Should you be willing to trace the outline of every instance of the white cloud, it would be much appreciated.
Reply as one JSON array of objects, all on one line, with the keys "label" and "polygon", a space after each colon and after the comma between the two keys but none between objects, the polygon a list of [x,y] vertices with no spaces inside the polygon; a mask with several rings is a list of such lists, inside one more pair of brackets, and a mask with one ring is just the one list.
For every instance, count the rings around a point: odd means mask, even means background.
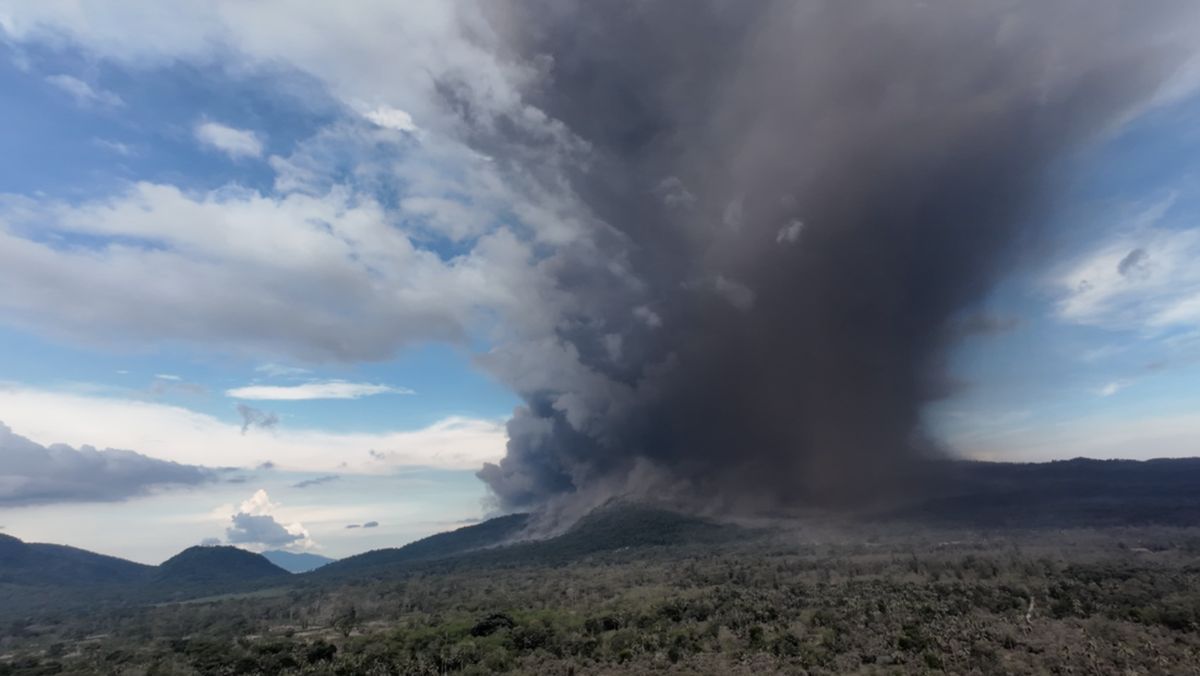
[{"label": "white cloud", "polygon": [[[590,235],[605,227],[583,208],[567,183],[563,167],[583,157],[587,147],[562,125],[523,101],[521,92],[545,75],[546,62],[503,58],[480,6],[436,1],[361,0],[352,13],[330,4],[278,0],[159,3],[80,0],[72,3],[26,3],[7,11],[5,35],[12,42],[69,44],[98,59],[140,68],[176,62],[219,63],[234,71],[304,72],[365,119],[341,120],[299,145],[290,156],[270,156],[278,198],[231,187],[201,195],[145,182],[109,199],[70,205],[40,199],[0,205],[0,314],[7,322],[48,330],[77,341],[186,341],[213,349],[302,362],[386,359],[407,344],[429,341],[461,341],[505,323],[504,331],[549,335],[564,295],[538,266],[550,246],[591,247]],[[536,148],[536,173],[504,167],[460,142],[474,133],[493,134],[501,122]],[[261,139],[208,121],[197,133],[233,154],[263,156]],[[426,243],[430,234],[471,243],[448,260]],[[398,198],[395,212],[363,194],[378,189]],[[449,84],[471,114],[461,115],[447,105],[444,88]],[[91,235],[92,246],[62,246],[72,233]],[[413,125],[420,120],[419,133],[396,133]]]},{"label": "white cloud", "polygon": [[484,9],[468,4],[426,0],[398,3],[388,0],[359,0],[351,11],[332,3],[270,0],[249,3],[238,0],[183,0],[166,4],[152,1],[77,0],[73,2],[29,2],[6,8],[4,33],[14,42],[37,41],[69,42],[96,56],[139,65],[166,63],[176,60],[210,62],[217,58],[231,59],[237,67],[252,68],[261,64],[286,64],[321,80],[348,105],[373,110],[403,110],[415,119],[441,122],[435,89],[439,83],[454,82],[461,95],[469,96],[482,124],[498,112],[514,113],[514,122],[527,119],[517,91],[534,73],[531,66],[496,58],[488,42],[496,36],[481,28]]},{"label": "white cloud", "polygon": [[202,143],[217,149],[234,159],[251,158],[261,157],[263,153],[263,143],[253,131],[238,129],[214,122],[204,122],[197,125],[194,131],[196,138]]},{"label": "white cloud", "polygon": [[39,443],[91,444],[116,448],[132,448],[149,456],[187,464],[224,467],[253,467],[269,458],[279,469],[328,473],[387,473],[398,467],[419,466],[472,471],[503,456],[506,439],[503,421],[450,417],[420,429],[372,433],[339,433],[295,427],[281,428],[268,435],[242,435],[240,421],[225,421],[177,406],[160,403],[33,388],[17,384],[0,384],[0,410],[13,430]]},{"label": "white cloud", "polygon": [[155,374],[155,379],[174,381],[181,381],[182,379],[179,375],[161,373],[159,374]]},{"label": "white cloud", "polygon": [[46,81],[55,87],[71,96],[79,106],[117,107],[124,105],[123,100],[114,93],[104,90],[94,88],[86,82],[69,75],[61,74],[46,77]]},{"label": "white cloud", "polygon": [[256,550],[272,549],[281,547],[297,550],[306,550],[317,547],[306,528],[299,522],[283,525],[276,520],[275,513],[279,506],[272,502],[264,489],[259,489],[248,499],[242,502],[237,512],[230,517],[231,526],[226,529],[226,537],[231,544],[247,545]]},{"label": "white cloud", "polygon": [[130,145],[120,142],[108,139],[97,138],[92,140],[96,146],[100,147],[123,157],[130,157],[136,154],[136,150]]},{"label": "white cloud", "polygon": [[[493,320],[498,311],[525,322],[549,321],[547,295],[554,292],[535,267],[530,247],[503,228],[476,240],[471,251],[448,260],[416,247],[374,200],[340,188],[319,196],[300,194],[272,197],[234,187],[190,195],[173,186],[139,183],[113,198],[75,205],[17,197],[0,198],[0,311],[7,321],[48,329],[72,340],[181,341],[200,343],[210,349],[310,360],[359,360],[387,358],[406,343],[463,338],[477,319]],[[61,246],[53,235],[84,234],[104,242],[93,246]]]},{"label": "white cloud", "polygon": [[1200,258],[1200,227],[1170,227],[1171,210],[1177,197],[1173,194],[1143,208],[1131,216],[1129,225],[1116,231],[1097,247],[1063,266],[1051,281],[1057,296],[1056,314],[1064,321],[1114,330],[1131,330],[1153,335],[1175,329],[1192,329],[1200,327],[1200,267],[1195,264]]},{"label": "white cloud", "polygon": [[364,115],[368,120],[381,127],[394,130],[408,132],[415,132],[417,128],[411,116],[405,111],[387,106],[381,106],[373,110],[367,111]]},{"label": "white cloud", "polygon": [[1115,381],[1112,381],[1097,389],[1096,394],[1103,397],[1109,397],[1114,395],[1131,385],[1133,381],[1125,380],[1119,380]]},{"label": "white cloud", "polygon": [[404,198],[399,204],[402,211],[426,224],[432,230],[457,241],[481,235],[487,228],[494,216],[470,205],[448,198],[432,196],[417,196]]},{"label": "white cloud", "polygon": [[339,380],[329,380],[285,386],[251,385],[226,390],[226,395],[234,398],[252,400],[280,400],[352,399],[381,394],[415,394],[411,389],[371,383],[358,383]]}]

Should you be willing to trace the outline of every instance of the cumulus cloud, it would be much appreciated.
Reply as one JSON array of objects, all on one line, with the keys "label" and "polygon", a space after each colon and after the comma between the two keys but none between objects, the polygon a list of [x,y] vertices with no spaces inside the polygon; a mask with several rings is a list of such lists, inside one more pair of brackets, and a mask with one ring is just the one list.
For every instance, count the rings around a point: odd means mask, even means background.
[{"label": "cumulus cloud", "polygon": [[417,128],[411,116],[405,111],[387,106],[381,106],[373,110],[367,111],[364,115],[368,120],[381,127],[394,130],[408,132],[415,132]]},{"label": "cumulus cloud", "polygon": [[249,545],[255,548],[267,549],[281,547],[296,549],[309,549],[315,545],[306,529],[299,523],[284,525],[276,520],[275,513],[279,506],[271,501],[266,491],[261,488],[240,505],[237,512],[230,517],[231,524],[226,530],[226,538],[230,544]]},{"label": "cumulus cloud", "polygon": [[250,385],[226,390],[226,395],[234,398],[250,400],[280,400],[353,399],[382,394],[415,394],[412,389],[379,384],[350,382],[339,380],[330,380],[283,386],[259,385]]},{"label": "cumulus cloud", "polygon": [[46,77],[46,81],[55,87],[71,96],[79,106],[119,107],[125,104],[117,94],[101,89],[96,89],[86,82],[72,76],[61,74]]},{"label": "cumulus cloud", "polygon": [[[448,260],[420,248],[392,224],[376,200],[338,188],[319,196],[298,193],[275,197],[235,188],[190,195],[173,186],[139,183],[117,197],[74,205],[29,198],[0,198],[0,309],[7,320],[40,327],[72,340],[181,341],[201,343],[210,349],[288,356],[303,360],[371,360],[387,358],[404,345],[431,340],[464,340],[473,325],[500,312],[526,323],[546,322],[552,288],[535,270],[531,247],[504,229],[478,238],[470,252]],[[60,247],[49,233],[88,235],[98,247]]]},{"label": "cumulus cloud", "polygon": [[226,531],[227,540],[234,544],[258,544],[269,548],[287,546],[305,538],[303,533],[293,533],[279,523],[271,515],[252,515],[244,513],[237,513],[231,517],[232,525]]},{"label": "cumulus cloud", "polygon": [[249,130],[238,129],[214,122],[204,122],[197,125],[194,131],[197,140],[203,144],[221,151],[233,159],[252,158],[262,157],[263,151],[263,144],[257,134]]},{"label": "cumulus cloud", "polygon": [[119,501],[169,487],[194,486],[218,480],[219,473],[211,469],[152,458],[132,451],[108,449],[100,450],[86,444],[76,448],[62,444],[41,445],[14,433],[6,424],[0,423],[0,507],[63,502]]}]

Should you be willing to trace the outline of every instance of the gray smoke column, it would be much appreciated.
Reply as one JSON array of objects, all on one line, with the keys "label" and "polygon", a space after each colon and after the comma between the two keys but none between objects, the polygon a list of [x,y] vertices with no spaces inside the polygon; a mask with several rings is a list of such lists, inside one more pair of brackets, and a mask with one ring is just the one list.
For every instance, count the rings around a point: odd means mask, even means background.
[{"label": "gray smoke column", "polygon": [[544,141],[503,126],[475,143],[526,179],[572,196],[595,236],[554,250],[540,264],[561,298],[550,337],[511,341],[486,360],[528,403],[510,420],[507,457],[479,473],[504,508],[526,508],[628,494],[683,494],[724,507],[855,503],[891,486],[918,459],[943,453],[921,428],[922,408],[954,387],[942,365],[964,319],[1042,226],[1067,158],[1146,106],[1194,49],[1196,17],[1190,2],[896,0],[732,2],[489,2],[489,31],[511,61],[532,64],[527,100],[575,140],[571,158],[551,166],[528,160]]}]

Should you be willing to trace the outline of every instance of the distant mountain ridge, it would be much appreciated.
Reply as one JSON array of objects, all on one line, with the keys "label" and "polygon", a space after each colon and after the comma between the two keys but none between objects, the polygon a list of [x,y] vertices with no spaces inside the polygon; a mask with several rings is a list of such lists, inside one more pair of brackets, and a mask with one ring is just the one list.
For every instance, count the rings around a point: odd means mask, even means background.
[{"label": "distant mountain ridge", "polygon": [[[614,502],[592,511],[559,536],[529,540],[527,531],[536,527],[529,514],[511,514],[424,538],[400,547],[376,550],[328,563],[308,572],[292,574],[266,557],[232,547],[192,547],[157,566],[148,566],[67,546],[30,543],[0,533],[0,618],[100,603],[119,605],[168,602],[298,585],[310,585],[418,571],[514,566],[532,562],[564,565],[594,557],[639,556],[661,547],[716,547],[760,532],[637,503]],[[1075,460],[1030,464],[948,461],[941,464],[939,481],[902,509],[878,514],[873,518],[976,528],[1055,528],[1155,524],[1173,526],[1200,524],[1200,458],[1176,460],[1126,461]],[[269,552],[279,561],[295,557],[316,564],[321,557]]]},{"label": "distant mountain ridge", "polygon": [[422,561],[442,559],[502,544],[518,536],[528,523],[529,515],[521,513],[498,517],[454,530],[435,534],[399,547],[374,550],[339,560],[316,571],[314,575],[329,576],[342,575],[364,570],[405,564]]},{"label": "distant mountain ridge", "polygon": [[0,535],[0,616],[6,612],[19,614],[52,608],[67,609],[97,604],[120,605],[152,603],[259,589],[292,575],[257,554],[232,547],[190,547],[157,566],[150,566],[63,545],[27,543],[9,535]]},{"label": "distant mountain ridge", "polygon": [[335,559],[307,552],[296,553],[279,550],[262,551],[262,556],[275,565],[292,573],[303,573],[311,571],[336,561]]},{"label": "distant mountain ridge", "polygon": [[398,548],[377,550],[344,559],[312,573],[314,578],[376,575],[402,567],[429,566],[504,566],[535,561],[554,564],[565,563],[592,555],[642,548],[687,545],[712,545],[749,535],[752,531],[699,517],[639,503],[613,502],[594,510],[558,536],[541,539],[522,538],[533,517],[528,514],[512,514],[444,533],[440,533]]},{"label": "distant mountain ridge", "polygon": [[102,584],[123,584],[137,582],[146,579],[154,567],[63,545],[35,543],[26,543],[15,537],[0,533],[0,583],[78,586]]}]

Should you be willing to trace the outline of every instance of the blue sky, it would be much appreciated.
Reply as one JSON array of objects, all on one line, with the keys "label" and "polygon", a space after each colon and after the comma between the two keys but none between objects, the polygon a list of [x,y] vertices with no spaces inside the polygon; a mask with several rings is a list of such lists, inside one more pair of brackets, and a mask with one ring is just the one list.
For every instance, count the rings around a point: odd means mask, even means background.
[{"label": "blue sky", "polygon": [[[305,548],[335,556],[403,542],[487,515],[486,493],[473,471],[504,454],[504,423],[519,399],[478,363],[513,326],[539,325],[528,300],[539,292],[535,252],[572,234],[539,225],[547,213],[525,209],[489,174],[488,159],[456,143],[430,112],[422,69],[471,68],[499,100],[507,93],[469,45],[440,42],[444,21],[426,6],[411,23],[416,38],[339,23],[328,26],[332,48],[213,18],[201,2],[179,10],[193,19],[113,10],[104,22],[45,4],[0,16],[0,288],[0,422],[29,443],[127,449],[156,460],[221,469],[218,477],[180,488],[145,487],[115,501],[0,501],[0,526],[22,538],[73,544],[153,563],[206,538],[226,538],[234,514],[270,515],[286,533],[248,545]],[[952,368],[965,386],[927,412],[944,443],[966,456],[1002,460],[1195,455],[1200,431],[1200,287],[1197,172],[1200,168],[1200,100],[1185,92],[1152,106],[1064,166],[1046,243],[1023,258],[977,311],[1001,320],[1004,330],[971,337],[953,354]],[[393,65],[370,60],[383,47],[400,50]],[[133,536],[113,538],[113,524],[126,522]],[[338,477],[298,489],[306,479]]]}]

